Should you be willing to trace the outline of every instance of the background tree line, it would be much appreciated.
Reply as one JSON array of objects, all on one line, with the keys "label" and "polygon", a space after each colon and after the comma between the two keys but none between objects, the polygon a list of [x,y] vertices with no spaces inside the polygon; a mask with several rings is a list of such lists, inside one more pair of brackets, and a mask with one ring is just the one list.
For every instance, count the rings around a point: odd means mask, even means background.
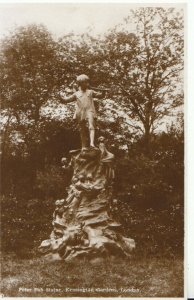
[{"label": "background tree line", "polygon": [[[116,156],[115,198],[111,207],[113,213],[124,225],[126,233],[135,238],[141,246],[138,251],[159,253],[162,248],[169,254],[183,249],[183,195],[184,151],[183,116],[180,109],[183,104],[183,65],[184,43],[183,17],[178,11],[168,8],[142,8],[130,12],[128,17],[120,24],[101,36],[94,36],[88,32],[82,35],[67,34],[58,39],[54,39],[51,33],[42,25],[33,24],[25,27],[20,27],[1,41],[0,76],[1,89],[2,125],[1,159],[2,163],[2,219],[4,227],[3,247],[20,251],[25,248],[24,240],[27,248],[37,245],[44,233],[45,227],[50,231],[52,211],[56,197],[65,197],[65,188],[71,179],[61,171],[60,161],[63,156],[67,156],[70,149],[79,148],[80,144],[78,130],[72,118],[74,107],[72,103],[66,106],[59,103],[56,97],[57,92],[71,93],[76,89],[75,79],[78,74],[85,73],[91,78],[91,86],[100,88],[107,87],[109,91],[105,99],[96,103],[98,110],[97,134],[105,136],[110,149]],[[167,122],[168,118],[173,116],[173,121],[165,130],[161,130]],[[133,33],[128,29],[132,21],[135,29]],[[29,242],[29,232],[31,232],[31,239]]]}]

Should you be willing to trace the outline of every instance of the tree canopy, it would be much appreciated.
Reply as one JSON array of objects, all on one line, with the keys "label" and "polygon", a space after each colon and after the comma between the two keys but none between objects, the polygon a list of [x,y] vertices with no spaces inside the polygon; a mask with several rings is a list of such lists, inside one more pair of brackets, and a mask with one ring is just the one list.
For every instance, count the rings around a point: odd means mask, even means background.
[{"label": "tree canopy", "polygon": [[[33,143],[37,143],[46,122],[55,118],[54,109],[58,106],[58,114],[65,110],[63,124],[68,128],[71,123],[72,106],[65,107],[56,102],[55,93],[59,91],[72,92],[75,88],[75,77],[84,72],[91,78],[91,86],[110,88],[106,99],[99,104],[99,126],[103,132],[106,127],[112,136],[122,136],[125,141],[129,141],[135,136],[143,135],[145,139],[145,146],[149,145],[150,136],[164,120],[164,118],[176,112],[176,108],[183,104],[183,65],[184,37],[183,16],[174,9],[168,8],[147,7],[129,11],[129,15],[122,23],[111,29],[103,36],[93,36],[89,33],[81,35],[71,34],[65,35],[56,41],[43,25],[32,25],[17,28],[13,34],[5,38],[1,43],[2,52],[0,64],[1,68],[1,94],[2,106],[7,126],[14,122],[14,128],[29,142],[30,136]],[[133,32],[129,29],[133,22]]]}]

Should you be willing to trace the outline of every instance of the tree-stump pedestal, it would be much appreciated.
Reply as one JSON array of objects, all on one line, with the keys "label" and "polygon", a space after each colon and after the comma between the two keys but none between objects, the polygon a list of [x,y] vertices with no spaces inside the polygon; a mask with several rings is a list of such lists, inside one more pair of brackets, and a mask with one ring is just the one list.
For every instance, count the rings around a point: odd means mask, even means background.
[{"label": "tree-stump pedestal", "polygon": [[56,201],[56,208],[53,215],[53,230],[49,239],[42,242],[39,248],[40,252],[50,258],[68,261],[81,257],[86,257],[90,259],[122,256],[129,257],[136,244],[132,238],[124,237],[121,233],[121,225],[113,220],[110,210],[110,204],[112,200],[112,189],[114,178],[114,155],[106,150],[104,140],[101,136],[99,148],[89,148],[85,150],[76,150],[70,152],[71,158],[70,164],[67,168],[73,168],[73,174],[71,184],[68,189],[68,195],[66,199]]}]

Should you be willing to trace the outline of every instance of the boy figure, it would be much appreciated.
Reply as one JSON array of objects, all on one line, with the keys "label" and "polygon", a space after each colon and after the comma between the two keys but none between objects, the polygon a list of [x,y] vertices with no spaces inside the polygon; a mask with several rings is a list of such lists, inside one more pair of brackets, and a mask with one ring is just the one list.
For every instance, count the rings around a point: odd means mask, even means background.
[{"label": "boy figure", "polygon": [[78,91],[77,91],[72,95],[68,97],[61,97],[61,94],[60,96],[60,100],[64,103],[69,103],[75,101],[76,101],[76,110],[73,118],[76,119],[79,125],[82,145],[82,149],[86,149],[87,147],[87,128],[86,124],[88,123],[90,140],[90,147],[95,148],[94,142],[95,136],[95,127],[96,111],[95,109],[93,97],[98,98],[102,98],[104,97],[104,93],[95,92],[95,91],[89,89],[89,78],[87,75],[83,74],[77,77],[77,83],[79,87]]}]

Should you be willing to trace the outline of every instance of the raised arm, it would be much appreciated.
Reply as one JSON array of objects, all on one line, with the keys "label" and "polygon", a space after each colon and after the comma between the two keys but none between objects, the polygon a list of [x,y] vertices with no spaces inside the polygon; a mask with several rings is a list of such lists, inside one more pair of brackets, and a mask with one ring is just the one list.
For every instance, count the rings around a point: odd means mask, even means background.
[{"label": "raised arm", "polygon": [[95,98],[99,99],[103,99],[105,96],[106,91],[98,92],[97,92],[93,90],[92,91],[92,96]]},{"label": "raised arm", "polygon": [[75,94],[74,94],[70,96],[66,96],[62,97],[59,93],[58,96],[58,97],[62,103],[66,104],[72,102],[76,100],[76,98]]}]

